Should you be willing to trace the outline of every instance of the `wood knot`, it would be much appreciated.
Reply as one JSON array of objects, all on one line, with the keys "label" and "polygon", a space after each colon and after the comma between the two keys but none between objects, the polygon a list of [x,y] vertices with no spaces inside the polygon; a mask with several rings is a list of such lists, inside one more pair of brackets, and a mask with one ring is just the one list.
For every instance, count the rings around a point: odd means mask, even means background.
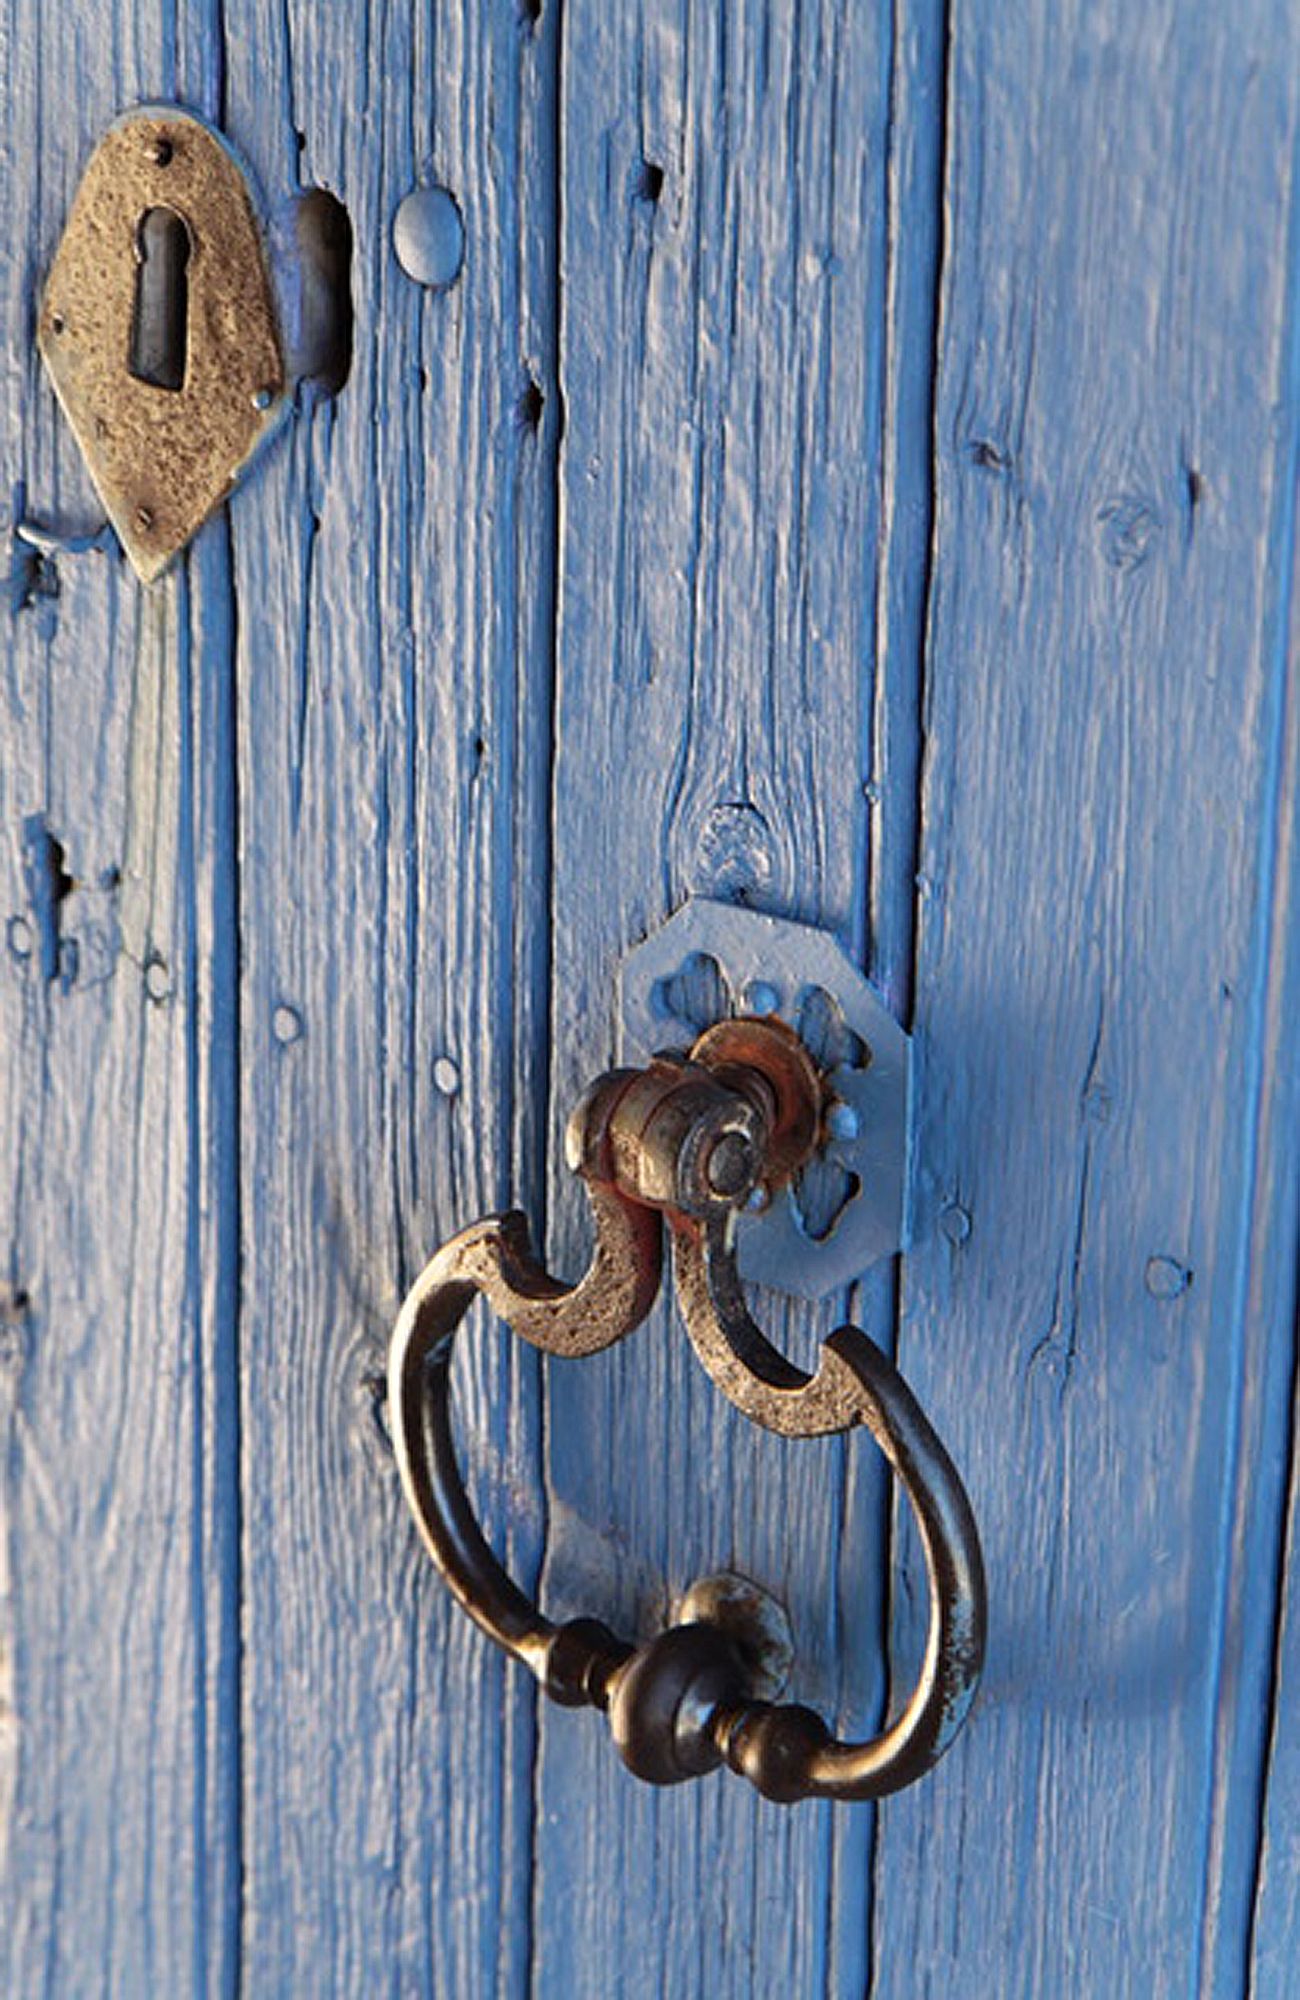
[{"label": "wood knot", "polygon": [[1161,531],[1161,522],[1157,510],[1140,495],[1118,495],[1099,509],[1097,518],[1100,546],[1104,560],[1112,567],[1122,572],[1132,572],[1143,566],[1150,556]]}]

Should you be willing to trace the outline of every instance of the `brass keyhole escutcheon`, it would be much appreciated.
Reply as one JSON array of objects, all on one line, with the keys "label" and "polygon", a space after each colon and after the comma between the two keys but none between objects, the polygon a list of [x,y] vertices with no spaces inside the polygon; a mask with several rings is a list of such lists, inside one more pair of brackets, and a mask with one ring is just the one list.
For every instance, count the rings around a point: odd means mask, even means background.
[{"label": "brass keyhole escutcheon", "polygon": [[287,371],[264,232],[246,174],[226,141],[203,120],[174,106],[150,106],[123,116],[105,134],[86,168],[47,281],[37,329],[40,350],[105,509],[132,565],[144,582],[158,577],[231,491],[248,460],[278,424],[285,408]]}]

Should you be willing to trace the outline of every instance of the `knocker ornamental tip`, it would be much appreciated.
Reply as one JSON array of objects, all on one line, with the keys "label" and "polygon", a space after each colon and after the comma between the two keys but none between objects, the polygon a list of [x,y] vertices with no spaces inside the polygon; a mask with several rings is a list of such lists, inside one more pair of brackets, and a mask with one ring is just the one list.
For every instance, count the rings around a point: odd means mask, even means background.
[{"label": "knocker ornamental tip", "polygon": [[[570,1122],[569,1161],[585,1182],[596,1225],[596,1246],[586,1275],[571,1288],[550,1277],[533,1254],[522,1214],[488,1217],[441,1247],[401,1308],[390,1351],[389,1397],[400,1476],[422,1537],[452,1592],[485,1633],[530,1668],[553,1700],[605,1710],[618,1750],[633,1773],[655,1784],[674,1783],[726,1764],[772,1800],[877,1798],[912,1783],[942,1756],[969,1712],[983,1662],[987,1605],[980,1545],[969,1501],[951,1460],[900,1374],[859,1329],[845,1325],[825,1342],[818,1371],[810,1377],[772,1346],[747,1312],[736,1262],[735,1220],[758,1189],[770,1196],[819,1148],[825,1109],[823,1079],[805,1047],[783,1021],[769,1018],[718,1022],[684,1055],[659,1055],[644,1069],[614,1070],[592,1085]],[[636,1649],[594,1618],[553,1625],[505,1574],[478,1528],[457,1466],[449,1404],[451,1350],[456,1329],[477,1293],[514,1332],[544,1350],[571,1357],[594,1353],[628,1334],[645,1318],[660,1288],[665,1220],[670,1231],[677,1296],[695,1351],[715,1383],[748,1418],[785,1436],[815,1437],[866,1424],[906,1491],[920,1531],[931,1596],[929,1636],[919,1680],[897,1720],[871,1742],[840,1743],[811,1709],[757,1699],[753,1664],[732,1628],[711,1620],[678,1624]]]}]

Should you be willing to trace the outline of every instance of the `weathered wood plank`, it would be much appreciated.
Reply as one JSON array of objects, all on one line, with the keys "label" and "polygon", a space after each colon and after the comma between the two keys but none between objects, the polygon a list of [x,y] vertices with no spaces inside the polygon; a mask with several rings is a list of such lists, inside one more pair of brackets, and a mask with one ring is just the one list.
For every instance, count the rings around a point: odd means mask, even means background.
[{"label": "weathered wood plank", "polygon": [[[383,1350],[404,1287],[441,1237],[539,1183],[538,1141],[545,1104],[546,798],[554,571],[553,34],[513,8],[226,7],[228,122],[276,195],[286,191],[286,165],[344,200],[355,232],[356,362],[338,403],[304,415],[233,515],[240,640],[243,975],[245,1963],[258,1991],[522,1993],[527,1983],[533,1693],[479,1640],[418,1551],[381,1426]],[[476,1328],[461,1371],[464,1449],[487,1515],[526,1576],[537,1558],[542,1508],[532,1359],[498,1333]],[[408,188],[430,176],[455,191],[467,226],[464,275],[445,296],[422,292],[402,274],[389,247],[392,213]]]},{"label": "weathered wood plank", "polygon": [[1297,129],[1295,19],[1274,4],[1192,17],[1169,6],[993,10],[957,4],[951,15],[942,348],[935,431],[938,489],[926,702],[927,754],[916,1009],[924,1063],[922,1144],[934,1206],[958,1202],[968,1222],[912,1256],[906,1268],[902,1362],[967,1470],[990,1561],[994,1628],[985,1700],[947,1768],[882,1811],[876,1899],[876,1988],[884,1994],[1240,1993],[1254,1858],[1292,1333],[1277,1265],[1292,1239],[1273,1203],[1287,1137],[1275,1121],[1280,1021],[1268,998],[1281,687],[1275,519],[1295,452],[1288,249]]},{"label": "weathered wood plank", "polygon": [[[891,70],[890,10],[567,6],[563,54],[562,370],[566,404],[556,745],[553,1164],[565,1111],[615,1051],[614,980],[621,955],[693,890],[826,922],[861,947],[868,892],[865,785],[871,776],[882,426]],[[735,1418],[701,1376],[679,1327],[663,1312],[622,1351],[548,1376],[548,1601],[557,1611],[596,1610],[644,1631],[692,1576],[729,1563],[772,1585],[792,1609],[802,1658],[800,1691],[854,1727],[867,1728],[879,1705],[878,1482],[869,1457],[849,1488],[839,1446],[783,1446]],[[635,1968],[647,1990],[709,1994],[851,1990],[864,1979],[871,1813],[781,1812],[726,1777],[657,1797],[624,1774],[592,1718],[545,1712],[542,1722],[535,1963],[542,1992],[609,1993]],[[834,1307],[785,1309],[767,1300],[773,1330],[804,1357],[834,1322]],[[576,1267],[582,1246],[574,1193],[555,1169],[556,1260]]]},{"label": "weathered wood plank", "polygon": [[37,295],[80,172],[102,129],[124,104],[173,88],[174,41],[161,10],[144,0],[127,13],[97,5],[10,9],[5,24],[7,227],[0,263],[5,327],[3,430],[11,479],[9,642],[0,703],[0,904],[7,928],[0,984],[0,1207],[6,1230],[0,1406],[5,1594],[0,1610],[0,1689],[7,1774],[0,1776],[4,1990],[15,1993],[229,1991],[237,1923],[238,1859],[232,1653],[237,1621],[223,1366],[233,1265],[227,1197],[232,1135],[223,974],[234,941],[225,885],[230,832],[222,795],[221,694],[198,670],[212,606],[180,576],[144,598],[113,555],[37,552],[19,520],[60,535],[94,528],[99,511],[30,341]]},{"label": "weathered wood plank", "polygon": [[[1289,621],[1277,620],[1276,648],[1279,662],[1289,656],[1289,676],[1278,675],[1279,715],[1276,832],[1267,910],[1273,931],[1272,967],[1259,1022],[1260,1051],[1269,1081],[1260,1117],[1260,1187],[1250,1246],[1250,1315],[1268,1324],[1298,1326],[1297,1284],[1300,1279],[1300,1062],[1296,1026],[1300,1013],[1300,681],[1300,598],[1297,593],[1295,498],[1298,488],[1300,438],[1292,438],[1293,459],[1279,490],[1278,580],[1290,594]],[[1300,1927],[1300,1751],[1295,1724],[1300,1676],[1300,1634],[1296,1611],[1300,1579],[1300,1463],[1296,1456],[1295,1381],[1287,1382],[1285,1343],[1278,1340],[1278,1362],[1266,1387],[1277,1412],[1291,1402],[1290,1487],[1286,1536],[1276,1565],[1280,1586],[1278,1637],[1270,1706],[1270,1750],[1266,1794],[1258,1813],[1260,1848],[1258,1883],[1244,1963],[1257,2000],[1285,1995],[1293,1984]],[[1300,399],[1299,315],[1292,326],[1290,405]],[[1291,297],[1298,297],[1293,256]]]}]

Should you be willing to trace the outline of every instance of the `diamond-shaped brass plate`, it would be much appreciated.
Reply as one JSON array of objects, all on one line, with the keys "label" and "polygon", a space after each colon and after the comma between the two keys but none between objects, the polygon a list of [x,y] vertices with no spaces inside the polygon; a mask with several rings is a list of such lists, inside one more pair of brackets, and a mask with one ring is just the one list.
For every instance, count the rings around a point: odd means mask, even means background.
[{"label": "diamond-shaped brass plate", "polygon": [[[103,503],[137,574],[147,583],[158,576],[231,490],[241,470],[283,413],[285,369],[263,239],[244,174],[223,139],[201,120],[173,107],[148,106],[126,115],[109,129],[86,169],[48,280],[39,319],[38,344]],[[190,233],[186,357],[182,387],[170,390],[139,379],[129,371],[142,220],[156,206],[178,213]]]}]

